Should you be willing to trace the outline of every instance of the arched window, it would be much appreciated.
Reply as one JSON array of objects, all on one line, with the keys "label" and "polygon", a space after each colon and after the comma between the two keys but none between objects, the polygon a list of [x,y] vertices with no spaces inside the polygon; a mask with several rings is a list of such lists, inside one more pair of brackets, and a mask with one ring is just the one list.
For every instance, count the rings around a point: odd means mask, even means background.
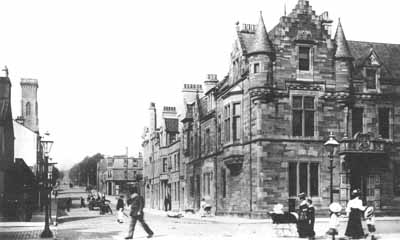
[{"label": "arched window", "polygon": [[26,116],[29,116],[31,113],[31,105],[29,101],[28,103],[27,101],[25,110],[26,112]]}]

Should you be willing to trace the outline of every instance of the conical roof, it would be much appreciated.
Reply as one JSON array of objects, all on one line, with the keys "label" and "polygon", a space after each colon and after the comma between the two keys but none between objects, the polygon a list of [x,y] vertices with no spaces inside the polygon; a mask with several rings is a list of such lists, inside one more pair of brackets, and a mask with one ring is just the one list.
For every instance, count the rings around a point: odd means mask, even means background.
[{"label": "conical roof", "polygon": [[353,58],[351,53],[341,24],[340,19],[339,20],[339,21],[337,29],[335,36],[336,47],[335,57],[338,58]]},{"label": "conical roof", "polygon": [[260,17],[259,22],[256,29],[254,41],[251,47],[248,52],[249,54],[254,53],[272,53],[274,52],[272,44],[270,40],[263,20],[262,14],[260,11]]}]

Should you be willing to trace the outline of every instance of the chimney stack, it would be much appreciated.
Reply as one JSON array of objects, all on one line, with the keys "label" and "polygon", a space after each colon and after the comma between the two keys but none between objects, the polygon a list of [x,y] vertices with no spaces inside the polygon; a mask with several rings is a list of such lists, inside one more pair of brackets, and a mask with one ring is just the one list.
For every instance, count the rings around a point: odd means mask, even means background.
[{"label": "chimney stack", "polygon": [[157,122],[156,117],[156,109],[155,104],[156,103],[152,102],[151,101],[149,109],[150,117],[150,123],[149,130],[150,134],[154,132],[155,131]]},{"label": "chimney stack", "polygon": [[206,93],[211,89],[216,86],[217,82],[218,84],[217,75],[215,74],[209,74],[208,73],[207,78],[204,82],[205,88],[205,93]]}]

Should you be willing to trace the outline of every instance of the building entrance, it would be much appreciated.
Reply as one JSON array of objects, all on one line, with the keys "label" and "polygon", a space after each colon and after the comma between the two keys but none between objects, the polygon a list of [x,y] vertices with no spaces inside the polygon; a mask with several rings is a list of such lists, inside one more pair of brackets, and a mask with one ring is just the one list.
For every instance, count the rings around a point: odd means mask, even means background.
[{"label": "building entrance", "polygon": [[[344,194],[341,194],[341,201],[345,200],[347,202],[350,198],[351,192],[355,189],[360,189],[363,202],[365,204],[379,209],[381,204],[381,183],[382,167],[376,162],[381,162],[376,159],[366,158],[359,159],[352,159],[349,165],[349,170],[346,174],[349,180],[350,181],[342,180],[341,183],[341,190]],[[346,199],[342,198],[345,197]]]}]

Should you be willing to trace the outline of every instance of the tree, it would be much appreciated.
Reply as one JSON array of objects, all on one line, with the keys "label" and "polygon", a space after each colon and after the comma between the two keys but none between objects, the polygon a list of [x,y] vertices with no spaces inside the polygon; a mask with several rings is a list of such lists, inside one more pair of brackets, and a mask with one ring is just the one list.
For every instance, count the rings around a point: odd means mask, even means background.
[{"label": "tree", "polygon": [[96,185],[97,181],[97,163],[105,157],[102,154],[98,153],[90,157],[88,156],[87,156],[80,162],[76,164],[70,169],[69,173],[69,177],[74,183],[75,184],[88,186],[89,185],[93,186]]}]

